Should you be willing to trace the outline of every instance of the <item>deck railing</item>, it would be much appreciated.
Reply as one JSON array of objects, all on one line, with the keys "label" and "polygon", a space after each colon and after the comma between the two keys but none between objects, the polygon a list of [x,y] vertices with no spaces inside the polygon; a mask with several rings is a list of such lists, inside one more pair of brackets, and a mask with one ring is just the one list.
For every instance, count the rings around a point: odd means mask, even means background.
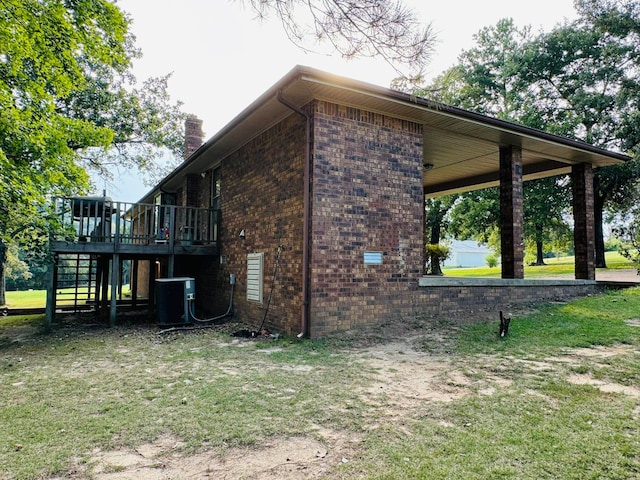
[{"label": "deck railing", "polygon": [[211,208],[202,208],[134,203],[113,201],[107,197],[59,197],[54,199],[54,211],[60,228],[54,233],[54,240],[71,240],[79,242],[90,242],[140,244],[201,245],[213,245],[218,241],[220,212]]}]

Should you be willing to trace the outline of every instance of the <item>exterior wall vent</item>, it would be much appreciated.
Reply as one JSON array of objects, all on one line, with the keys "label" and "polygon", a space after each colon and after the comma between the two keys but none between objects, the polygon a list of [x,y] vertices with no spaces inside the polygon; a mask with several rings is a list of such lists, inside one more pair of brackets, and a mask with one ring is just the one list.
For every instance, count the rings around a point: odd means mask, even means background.
[{"label": "exterior wall vent", "polygon": [[263,302],[263,276],[264,253],[251,253],[247,255],[247,300],[250,301],[261,303]]},{"label": "exterior wall vent", "polygon": [[364,264],[367,265],[382,265],[383,263],[383,252],[375,252],[368,251],[364,252]]}]

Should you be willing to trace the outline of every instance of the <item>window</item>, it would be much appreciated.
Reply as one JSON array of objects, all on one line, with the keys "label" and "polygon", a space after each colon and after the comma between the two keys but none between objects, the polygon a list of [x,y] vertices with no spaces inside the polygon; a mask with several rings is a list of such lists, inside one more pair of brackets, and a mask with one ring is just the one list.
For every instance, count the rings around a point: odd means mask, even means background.
[{"label": "window", "polygon": [[262,303],[263,299],[263,263],[264,253],[251,253],[247,255],[247,300]]},{"label": "window", "polygon": [[218,242],[219,228],[218,222],[219,216],[219,211],[221,207],[221,180],[220,167],[213,169],[211,189],[211,208],[212,210],[210,216],[210,239],[215,242]]},{"label": "window", "polygon": [[220,209],[221,185],[221,180],[220,167],[214,169],[212,177],[211,196],[211,207],[216,210]]}]

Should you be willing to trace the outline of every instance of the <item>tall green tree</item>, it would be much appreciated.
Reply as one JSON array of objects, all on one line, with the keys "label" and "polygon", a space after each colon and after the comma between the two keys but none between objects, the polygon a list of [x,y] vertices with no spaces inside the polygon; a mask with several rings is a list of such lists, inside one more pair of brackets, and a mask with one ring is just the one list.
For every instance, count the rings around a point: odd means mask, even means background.
[{"label": "tall green tree", "polygon": [[523,186],[523,203],[524,233],[525,241],[535,245],[535,265],[544,265],[544,245],[570,231],[563,217],[568,210],[571,200],[571,193],[565,177],[549,177],[525,182]]},{"label": "tall green tree", "polygon": [[114,162],[152,168],[158,147],[167,147],[176,151],[182,134],[182,117],[178,105],[169,105],[165,79],[150,80],[142,89],[135,89],[135,80],[131,74],[131,61],[140,54],[134,47],[127,16],[108,0],[0,0],[0,304],[4,303],[4,268],[9,244],[33,242],[34,236],[42,236],[47,230],[46,216],[42,209],[49,196],[84,193],[91,187],[87,167],[106,172]]},{"label": "tall green tree", "polygon": [[[509,20],[501,20],[494,26],[483,29],[475,37],[477,45],[461,55],[459,64],[439,77],[430,88],[443,101],[475,111],[587,142],[600,147],[629,153],[637,156],[640,150],[640,0],[575,0],[578,19],[558,25],[550,31],[533,36],[528,28],[519,29]],[[596,170],[594,178],[596,239],[596,266],[605,268],[603,224],[606,210],[613,213],[626,210],[635,202],[640,168],[638,160]]]},{"label": "tall green tree", "polygon": [[439,245],[447,229],[447,224],[445,220],[449,211],[454,205],[457,199],[457,195],[446,196],[425,200],[425,257],[428,261],[429,265],[429,273],[433,275],[442,275],[441,262],[444,249],[441,245]]},{"label": "tall green tree", "polygon": [[[575,5],[580,17],[537,37],[516,54],[520,67],[518,73],[518,89],[527,90],[533,99],[529,113],[520,119],[523,123],[593,144],[600,147],[638,155],[640,144],[640,0],[576,0]],[[605,267],[603,223],[605,211],[625,211],[635,202],[636,184],[640,175],[640,167],[637,161],[596,170],[594,180],[596,232],[596,267]]]},{"label": "tall green tree", "polygon": [[[551,177],[523,182],[523,201],[524,233],[525,244],[534,246],[535,264],[544,265],[545,244],[564,240],[571,233],[564,217],[570,203],[570,190],[565,177]],[[500,208],[499,189],[495,187],[461,194],[459,200],[449,213],[450,231],[460,238],[473,238],[482,242],[488,242],[495,250],[499,251]]]},{"label": "tall green tree", "polygon": [[[518,28],[511,19],[502,19],[496,25],[481,29],[475,36],[476,46],[462,53],[459,58],[459,64],[436,79],[429,89],[437,100],[508,121],[522,122],[522,117],[533,121],[536,112],[531,110],[534,98],[528,90],[521,87],[518,74],[520,67],[518,54],[533,40],[529,27]],[[567,186],[560,179],[553,178],[526,182],[523,189],[524,201],[524,234],[531,244],[536,245],[536,262],[543,264],[543,243],[551,237],[550,228],[554,228],[563,223],[562,214],[568,205]],[[488,189],[484,191],[467,193],[461,196],[460,202],[452,209],[450,217],[453,231],[462,238],[474,238],[483,242],[496,237],[495,232],[499,230],[499,202],[497,189]]]}]

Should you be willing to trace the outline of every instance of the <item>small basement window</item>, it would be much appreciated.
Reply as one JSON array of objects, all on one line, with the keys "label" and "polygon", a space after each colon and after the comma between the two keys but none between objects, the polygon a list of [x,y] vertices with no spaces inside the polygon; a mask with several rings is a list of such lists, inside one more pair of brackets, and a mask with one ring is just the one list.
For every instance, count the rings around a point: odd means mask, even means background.
[{"label": "small basement window", "polygon": [[263,302],[263,273],[264,253],[251,253],[247,255],[247,300],[250,301],[261,303]]}]

